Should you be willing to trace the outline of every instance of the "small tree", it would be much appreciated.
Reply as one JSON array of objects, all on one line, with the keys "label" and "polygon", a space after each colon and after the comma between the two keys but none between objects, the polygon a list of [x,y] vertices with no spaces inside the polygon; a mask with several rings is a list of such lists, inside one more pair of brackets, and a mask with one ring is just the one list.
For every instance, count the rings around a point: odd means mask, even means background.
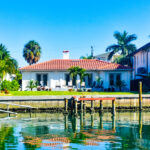
[{"label": "small tree", "polygon": [[122,91],[122,88],[125,87],[126,87],[126,85],[125,81],[118,80],[116,84],[120,91]]},{"label": "small tree", "polygon": [[31,80],[30,79],[28,86],[26,87],[31,89],[32,92],[33,88],[35,88],[37,87],[37,81]]}]

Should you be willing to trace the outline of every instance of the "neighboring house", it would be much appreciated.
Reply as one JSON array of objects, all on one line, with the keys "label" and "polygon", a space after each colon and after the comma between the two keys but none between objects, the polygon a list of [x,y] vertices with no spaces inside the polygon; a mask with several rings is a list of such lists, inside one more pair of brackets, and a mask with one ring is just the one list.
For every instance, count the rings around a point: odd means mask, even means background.
[{"label": "neighboring house", "polygon": [[118,56],[119,55],[114,55],[110,60],[108,59],[110,52],[106,52],[108,53],[104,53],[94,56],[94,59],[96,59],[109,62],[113,62],[114,58]]},{"label": "neighboring house", "polygon": [[73,82],[69,74],[68,69],[69,68],[73,66],[79,66],[85,69],[89,75],[84,78],[85,87],[88,88],[92,87],[94,82],[97,82],[98,77],[102,78],[104,88],[109,88],[113,87],[113,88],[117,89],[116,84],[118,80],[122,80],[125,81],[126,85],[126,90],[130,90],[130,83],[132,71],[132,69],[128,67],[117,64],[110,63],[108,62],[95,59],[69,59],[69,51],[63,51],[63,55],[64,55],[63,59],[56,59],[36,64],[35,64],[21,68],[19,69],[22,73],[22,90],[28,90],[27,86],[30,80],[36,80],[40,86],[47,86],[53,90],[68,90],[68,89],[71,85],[71,81],[73,86],[75,86],[77,82],[77,87],[79,87],[80,80],[78,76],[75,82],[74,80]]},{"label": "neighboring house", "polygon": [[147,43],[147,44],[143,46],[133,53],[133,69],[134,69],[133,73],[133,77],[134,79],[138,79],[143,78],[143,77],[148,75],[149,72],[150,74],[150,43]]}]

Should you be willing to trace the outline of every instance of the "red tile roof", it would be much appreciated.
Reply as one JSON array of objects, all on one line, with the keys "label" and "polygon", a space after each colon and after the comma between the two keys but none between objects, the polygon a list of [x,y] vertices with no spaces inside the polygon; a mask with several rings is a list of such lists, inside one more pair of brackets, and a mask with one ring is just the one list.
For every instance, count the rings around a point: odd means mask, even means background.
[{"label": "red tile roof", "polygon": [[71,67],[74,66],[79,66],[87,70],[130,70],[133,68],[128,67],[113,63],[111,63],[99,60],[93,59],[56,59],[52,60],[36,64],[35,64],[28,66],[20,68],[21,71],[52,71],[57,70],[61,71],[66,70]]}]

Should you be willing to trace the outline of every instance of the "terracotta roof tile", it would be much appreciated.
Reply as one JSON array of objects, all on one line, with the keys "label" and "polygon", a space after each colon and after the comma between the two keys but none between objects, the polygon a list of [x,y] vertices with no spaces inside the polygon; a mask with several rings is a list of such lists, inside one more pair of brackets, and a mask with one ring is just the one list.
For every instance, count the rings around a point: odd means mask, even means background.
[{"label": "terracotta roof tile", "polygon": [[111,63],[99,60],[93,59],[55,59],[53,60],[52,60],[36,64],[35,64],[28,66],[20,68],[21,71],[45,71],[62,70],[66,70],[71,67],[74,66],[79,66],[87,70],[129,70],[133,68],[128,67],[113,63]]}]

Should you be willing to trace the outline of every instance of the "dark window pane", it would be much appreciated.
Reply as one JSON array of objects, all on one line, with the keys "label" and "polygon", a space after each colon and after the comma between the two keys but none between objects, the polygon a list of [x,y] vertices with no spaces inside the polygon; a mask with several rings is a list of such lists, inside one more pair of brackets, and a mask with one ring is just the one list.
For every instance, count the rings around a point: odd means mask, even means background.
[{"label": "dark window pane", "polygon": [[112,74],[110,74],[109,79],[110,85],[113,86],[114,84],[114,75]]},{"label": "dark window pane", "polygon": [[70,82],[70,78],[69,74],[65,74],[65,79],[67,87],[68,85],[69,80]]},{"label": "dark window pane", "polygon": [[47,74],[44,74],[43,77],[43,85],[46,86],[47,86]]},{"label": "dark window pane", "polygon": [[41,85],[41,75],[39,74],[37,74],[37,81],[38,85]]}]

